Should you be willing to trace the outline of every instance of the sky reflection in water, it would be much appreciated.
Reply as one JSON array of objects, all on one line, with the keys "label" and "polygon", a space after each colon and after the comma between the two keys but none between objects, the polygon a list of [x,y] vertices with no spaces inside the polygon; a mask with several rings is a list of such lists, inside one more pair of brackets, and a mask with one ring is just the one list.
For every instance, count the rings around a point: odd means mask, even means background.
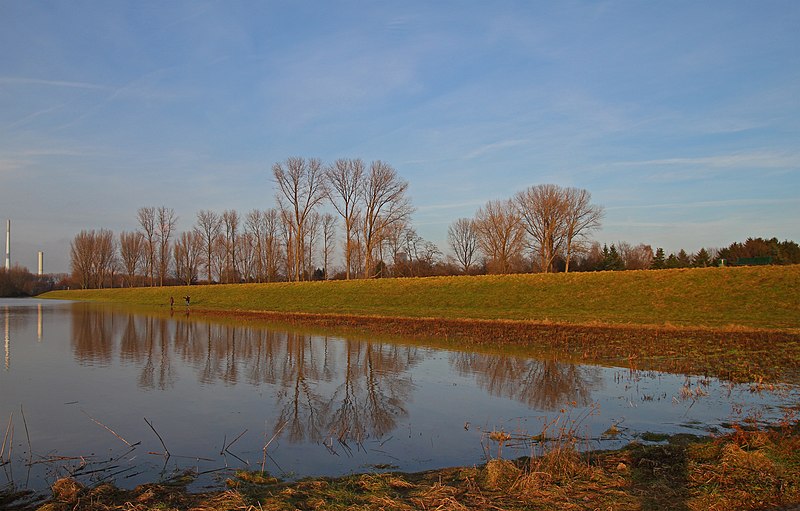
[{"label": "sky reflection in water", "polygon": [[[174,319],[85,304],[31,300],[0,300],[0,323],[4,344],[0,383],[0,435],[9,430],[0,475],[0,485],[11,483],[20,488],[44,489],[58,477],[72,473],[89,483],[109,479],[126,488],[166,477],[186,468],[204,472],[194,487],[217,484],[229,473],[222,468],[266,469],[277,476],[335,475],[386,468],[414,471],[447,466],[480,464],[499,449],[486,434],[499,429],[517,435],[538,435],[547,422],[582,419],[578,431],[589,448],[615,448],[645,431],[660,433],[707,431],[752,413],[766,419],[782,417],[781,407],[797,401],[798,388],[784,387],[775,392],[752,392],[750,387],[676,375],[564,363],[554,360],[447,351],[425,347],[188,320],[178,308]],[[530,444],[502,450],[507,457],[530,454]],[[610,438],[602,434],[615,423],[622,434]],[[160,456],[164,449],[145,417],[162,438],[171,456]]]}]

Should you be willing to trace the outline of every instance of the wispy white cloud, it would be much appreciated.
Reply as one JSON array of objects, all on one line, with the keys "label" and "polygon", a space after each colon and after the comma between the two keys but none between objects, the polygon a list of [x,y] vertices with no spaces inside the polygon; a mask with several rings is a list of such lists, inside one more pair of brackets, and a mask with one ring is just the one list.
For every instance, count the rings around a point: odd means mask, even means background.
[{"label": "wispy white cloud", "polygon": [[665,209],[707,208],[712,207],[724,207],[728,208],[733,207],[761,206],[768,205],[800,204],[800,197],[787,199],[781,198],[770,199],[766,198],[748,198],[702,201],[693,201],[662,203],[656,203],[637,205],[631,205],[609,206],[605,208],[607,211],[628,210]]},{"label": "wispy white cloud", "polygon": [[112,88],[107,86],[84,82],[78,82],[58,80],[52,80],[32,78],[22,77],[0,77],[0,85],[40,85],[54,87],[60,87],[95,90],[112,90]]},{"label": "wispy white cloud", "polygon": [[25,167],[29,163],[25,160],[13,159],[0,159],[0,176],[8,176],[12,174]]},{"label": "wispy white cloud", "polygon": [[58,110],[64,107],[66,105],[62,103],[58,105],[33,112],[18,119],[5,126],[6,129],[10,130],[17,127],[22,126],[30,122],[39,117]]},{"label": "wispy white cloud", "polygon": [[438,204],[434,204],[417,207],[417,212],[429,212],[463,208],[481,206],[485,204],[486,200],[472,200],[470,201],[464,201]]},{"label": "wispy white cloud", "polygon": [[154,83],[158,78],[173,68],[162,68],[144,74],[136,78],[129,81],[123,86],[112,88],[103,88],[104,91],[109,92],[106,96],[71,120],[55,128],[57,130],[64,130],[95,114],[108,105],[119,99],[140,99],[148,101],[155,100],[161,101],[174,99],[179,96],[176,94],[168,93],[157,88]]},{"label": "wispy white cloud", "polygon": [[608,166],[631,167],[656,166],[701,166],[719,168],[730,168],[749,167],[772,168],[800,167],[800,153],[751,152],[699,157],[681,157],[647,160],[621,161],[609,163]]},{"label": "wispy white cloud", "polygon": [[522,145],[527,143],[527,140],[523,139],[511,139],[487,144],[477,148],[475,150],[471,151],[464,156],[465,159],[473,159],[488,153],[508,148]]},{"label": "wispy white cloud", "polygon": [[23,147],[11,149],[7,148],[3,149],[3,153],[10,156],[17,161],[29,161],[41,157],[61,156],[74,157],[80,157],[106,155],[118,155],[118,151],[107,150],[95,147],[74,145],[68,146],[54,145],[50,142],[37,146]]}]

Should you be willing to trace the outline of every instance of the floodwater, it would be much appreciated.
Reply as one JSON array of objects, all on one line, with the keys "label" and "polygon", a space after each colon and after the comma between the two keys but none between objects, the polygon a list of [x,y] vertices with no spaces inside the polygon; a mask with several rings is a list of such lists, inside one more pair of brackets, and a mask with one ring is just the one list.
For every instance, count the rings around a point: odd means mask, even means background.
[{"label": "floodwater", "polygon": [[[798,387],[782,386],[765,390],[706,378],[566,363],[557,360],[461,352],[363,338],[350,338],[196,320],[178,306],[173,317],[72,302],[0,299],[0,331],[3,341],[0,366],[0,486],[44,490],[59,477],[71,475],[88,484],[111,480],[123,487],[162,480],[188,469],[199,475],[192,488],[220,487],[234,469],[265,470],[278,477],[291,478],[382,470],[417,471],[458,465],[469,466],[485,462],[487,457],[528,455],[546,447],[529,439],[546,429],[547,438],[567,429],[581,448],[617,448],[646,432],[705,434],[750,416],[765,421],[779,419],[800,397]],[[492,431],[508,433],[512,437],[501,446]]]}]

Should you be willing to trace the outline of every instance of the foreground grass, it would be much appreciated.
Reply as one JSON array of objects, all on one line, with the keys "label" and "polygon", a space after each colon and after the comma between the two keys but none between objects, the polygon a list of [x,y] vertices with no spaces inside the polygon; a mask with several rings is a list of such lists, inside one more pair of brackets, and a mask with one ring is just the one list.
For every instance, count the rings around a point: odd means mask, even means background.
[{"label": "foreground grass", "polygon": [[171,295],[181,307],[184,295],[190,295],[193,308],[207,309],[414,318],[509,320],[582,324],[636,325],[766,329],[800,332],[800,266],[782,266],[585,273],[395,279],[149,288],[61,291],[48,293],[42,297],[121,303],[152,307],[165,307]]},{"label": "foreground grass", "polygon": [[[676,436],[661,444],[633,444],[619,451],[577,454],[568,441],[544,456],[514,461],[495,459],[481,467],[445,469],[415,474],[385,473],[362,474],[334,479],[318,478],[286,483],[261,473],[239,473],[227,481],[230,490],[212,493],[194,494],[185,491],[190,475],[167,483],[142,485],[132,490],[123,490],[108,484],[89,489],[67,478],[53,485],[53,498],[36,505],[17,505],[15,509],[110,511],[183,510],[189,509],[210,511],[233,510],[417,510],[593,510],[633,511],[638,510],[739,510],[792,509],[800,503],[800,428],[787,422],[779,428],[768,430],[750,430],[739,428],[733,433],[716,439]],[[0,494],[0,503],[14,509],[14,496]]]}]

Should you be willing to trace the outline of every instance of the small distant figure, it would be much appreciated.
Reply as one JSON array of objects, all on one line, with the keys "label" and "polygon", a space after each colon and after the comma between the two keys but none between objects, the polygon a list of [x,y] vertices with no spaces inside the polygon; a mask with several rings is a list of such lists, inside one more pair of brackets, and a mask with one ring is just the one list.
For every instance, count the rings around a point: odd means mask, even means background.
[{"label": "small distant figure", "polygon": [[170,296],[170,308],[172,309],[174,306],[174,297],[172,296]]},{"label": "small distant figure", "polygon": [[187,307],[189,307],[190,303],[190,295],[189,297],[188,295],[184,297],[185,302]]}]

